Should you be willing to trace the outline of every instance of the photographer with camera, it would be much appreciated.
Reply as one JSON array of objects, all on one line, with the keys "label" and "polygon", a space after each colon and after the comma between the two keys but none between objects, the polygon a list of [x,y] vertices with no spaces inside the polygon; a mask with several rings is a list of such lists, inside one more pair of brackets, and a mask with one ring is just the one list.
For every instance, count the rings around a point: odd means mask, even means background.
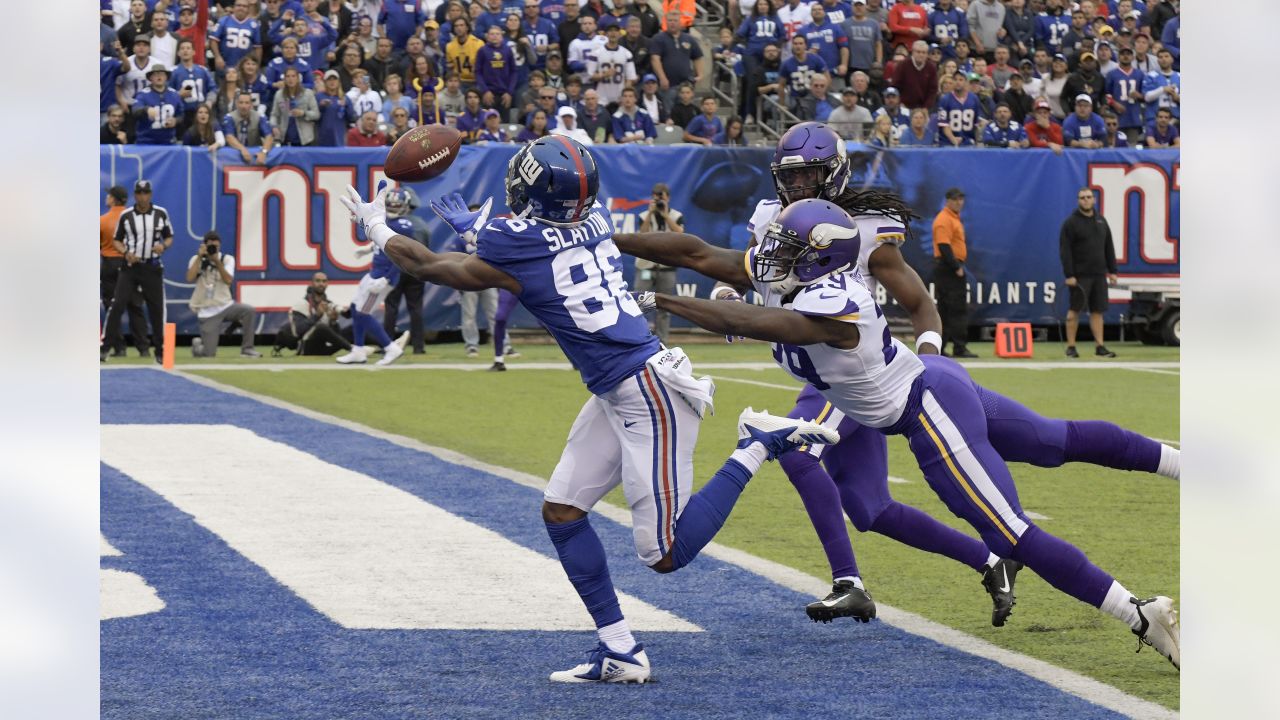
[{"label": "photographer with camera", "polygon": [[188,306],[197,314],[201,336],[192,340],[192,352],[194,357],[215,357],[223,322],[239,322],[243,335],[241,356],[256,358],[262,356],[254,347],[254,326],[257,314],[253,306],[233,301],[231,289],[235,268],[235,258],[221,252],[221,239],[217,232],[211,230],[204,235],[197,253],[189,262],[185,280],[196,284]]},{"label": "photographer with camera", "polygon": [[[664,182],[653,185],[651,202],[648,209],[640,214],[641,223],[638,233],[660,232],[684,232],[683,216],[681,212],[670,207],[670,189]],[[634,288],[637,292],[648,290],[668,294],[675,294],[676,268],[637,258],[635,263],[636,273]],[[655,314],[653,330],[665,346],[667,342],[670,322],[670,313],[659,309]]]},{"label": "photographer with camera", "polygon": [[324,272],[316,272],[313,276],[303,299],[291,306],[287,324],[278,331],[273,355],[279,356],[284,349],[296,350],[298,355],[331,355],[338,350],[350,351],[353,345],[337,330],[339,310],[327,297],[328,279]]}]

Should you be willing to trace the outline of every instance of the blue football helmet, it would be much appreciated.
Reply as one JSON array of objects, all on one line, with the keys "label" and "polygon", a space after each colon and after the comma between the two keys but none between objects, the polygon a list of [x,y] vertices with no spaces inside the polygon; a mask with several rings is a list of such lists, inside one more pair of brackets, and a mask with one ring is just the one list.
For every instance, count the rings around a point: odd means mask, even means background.
[{"label": "blue football helmet", "polygon": [[388,191],[385,197],[385,206],[389,217],[400,217],[408,215],[418,206],[417,195],[407,188],[397,187]]},{"label": "blue football helmet", "polygon": [[565,136],[555,135],[540,138],[519,150],[509,163],[506,181],[507,204],[516,217],[529,217],[557,226],[575,226],[586,219],[595,203],[599,188],[599,174],[595,161],[587,149],[577,142]]},{"label": "blue football helmet", "polygon": [[779,139],[771,166],[779,199],[785,205],[807,198],[823,198],[834,201],[846,188],[850,175],[850,168],[844,140],[828,126],[818,122],[803,122],[792,127]]},{"label": "blue football helmet", "polygon": [[814,283],[829,275],[846,270],[857,263],[861,243],[856,223],[844,210],[830,201],[815,198],[797,201],[785,207],[768,227],[764,241],[756,252],[752,262],[752,274],[755,280],[769,284],[775,292],[786,293],[796,288]]}]

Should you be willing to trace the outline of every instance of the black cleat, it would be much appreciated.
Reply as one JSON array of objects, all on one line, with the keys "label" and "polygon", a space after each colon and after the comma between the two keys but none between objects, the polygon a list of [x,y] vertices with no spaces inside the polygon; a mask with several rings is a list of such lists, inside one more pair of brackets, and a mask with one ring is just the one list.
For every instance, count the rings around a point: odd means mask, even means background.
[{"label": "black cleat", "polygon": [[492,372],[502,372],[507,370],[505,363],[501,362],[494,362],[488,370]]},{"label": "black cleat", "polygon": [[1073,358],[1078,358],[1079,356],[1078,352],[1075,346],[1070,345],[1065,348],[1065,353],[1066,357]]},{"label": "black cleat", "polygon": [[876,616],[876,606],[869,593],[857,587],[851,580],[841,580],[833,585],[832,592],[823,599],[808,604],[805,609],[809,618],[816,622],[828,623],[839,617],[851,617],[859,622],[867,623]]},{"label": "black cleat", "polygon": [[990,566],[984,573],[982,581],[983,587],[993,599],[992,625],[996,627],[1002,627],[1011,613],[1016,601],[1013,589],[1017,573],[1023,568],[1023,564],[1014,560],[1001,559],[994,566]]},{"label": "black cleat", "polygon": [[1095,347],[1095,355],[1101,357],[1114,358],[1117,354],[1110,350],[1103,345],[1099,345]]}]

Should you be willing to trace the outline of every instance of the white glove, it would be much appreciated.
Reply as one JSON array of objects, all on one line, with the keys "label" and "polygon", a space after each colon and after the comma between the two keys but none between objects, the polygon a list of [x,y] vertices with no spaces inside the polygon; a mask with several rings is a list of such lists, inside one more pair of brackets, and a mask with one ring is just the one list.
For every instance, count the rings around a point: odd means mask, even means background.
[{"label": "white glove", "polygon": [[[720,285],[713,289],[710,296],[714,300],[718,300],[736,302],[745,302],[744,298],[732,287],[724,285]],[[733,343],[738,340],[745,340],[744,336],[738,336],[726,335],[726,342]]]},{"label": "white glove", "polygon": [[385,196],[390,186],[383,184],[379,189],[373,201],[368,203],[363,202],[358,192],[352,187],[348,185],[346,196],[339,196],[340,202],[350,211],[353,221],[363,228],[367,235],[374,226],[386,224]]},{"label": "white glove", "polygon": [[389,287],[389,280],[385,277],[380,277],[373,280],[369,287],[370,294],[378,294]]},{"label": "white glove", "polygon": [[631,294],[642,313],[657,309],[656,294],[652,291],[642,291],[640,292],[632,292]]}]

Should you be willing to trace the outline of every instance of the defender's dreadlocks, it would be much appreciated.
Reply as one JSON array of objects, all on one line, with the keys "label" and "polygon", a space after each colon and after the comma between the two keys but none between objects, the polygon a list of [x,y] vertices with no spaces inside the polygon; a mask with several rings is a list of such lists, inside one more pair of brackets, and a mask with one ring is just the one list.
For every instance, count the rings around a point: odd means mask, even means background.
[{"label": "defender's dreadlocks", "polygon": [[899,195],[891,191],[875,189],[860,190],[848,188],[835,200],[836,204],[854,217],[861,215],[878,215],[899,221],[905,228],[907,237],[911,238],[911,221],[919,218]]}]

